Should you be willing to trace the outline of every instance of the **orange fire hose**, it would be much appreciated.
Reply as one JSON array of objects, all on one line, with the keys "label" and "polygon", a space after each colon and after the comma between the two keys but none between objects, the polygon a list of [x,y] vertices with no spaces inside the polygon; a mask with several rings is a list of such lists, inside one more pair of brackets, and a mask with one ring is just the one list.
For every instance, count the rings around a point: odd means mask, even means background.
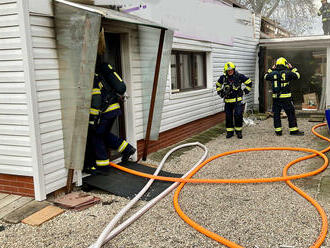
[{"label": "orange fire hose", "polygon": [[[208,159],[202,163],[185,178],[176,178],[157,176],[151,175],[126,168],[110,162],[110,165],[127,172],[135,175],[159,180],[177,182],[181,182],[176,191],[175,192],[173,200],[175,209],[181,218],[195,229],[207,236],[231,248],[245,248],[216,234],[198,224],[188,217],[181,209],[178,200],[180,192],[186,183],[254,183],[275,182],[284,181],[293,189],[312,204],[316,208],[322,219],[322,225],[320,233],[317,239],[311,247],[312,248],[316,248],[320,247],[326,237],[328,225],[326,213],[319,204],[312,198],[299,188],[293,184],[290,180],[308,177],[318,174],[327,168],[328,164],[328,159],[324,153],[330,150],[330,146],[321,151],[305,148],[283,147],[275,147],[253,148],[243,149],[221,153]],[[199,171],[204,166],[211,161],[224,156],[241,152],[256,151],[263,151],[265,150],[286,150],[308,152],[313,154],[298,158],[292,161],[285,166],[283,170],[282,177],[262,178],[232,179],[192,179],[191,177]],[[323,158],[324,162],[322,166],[318,169],[307,173],[289,176],[287,174],[288,169],[293,165],[301,161],[316,157],[314,156],[319,156]],[[327,138],[319,134],[314,130],[317,128],[326,125],[326,123],[322,123],[314,126],[312,129],[312,133],[321,138],[330,142],[330,139]]]}]

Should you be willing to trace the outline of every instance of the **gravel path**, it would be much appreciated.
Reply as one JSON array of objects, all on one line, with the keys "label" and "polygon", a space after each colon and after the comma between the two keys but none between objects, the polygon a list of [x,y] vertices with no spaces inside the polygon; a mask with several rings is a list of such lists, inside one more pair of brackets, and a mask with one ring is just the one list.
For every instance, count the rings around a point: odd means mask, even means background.
[{"label": "gravel path", "polygon": [[[314,207],[289,188],[284,182],[263,184],[186,184],[180,195],[180,203],[183,210],[188,216],[205,227],[230,240],[247,248],[273,248],[285,245],[300,248],[310,247],[319,235],[321,221]],[[68,211],[38,227],[33,227],[23,224],[12,225],[0,222],[6,229],[0,233],[0,248],[22,247],[29,248],[57,247],[74,248],[87,247],[94,241],[117,212],[127,204],[128,200],[99,191],[88,192],[101,198],[103,203],[80,212]],[[225,247],[194,230],[179,218],[173,207],[172,198],[173,192],[156,205],[137,221],[103,247],[128,248],[170,247],[174,248],[191,247]],[[292,160],[305,154],[293,151],[267,151],[235,154],[212,161],[195,176],[195,178],[237,178],[281,176],[283,167]],[[274,135],[271,118],[264,121],[260,121],[254,126],[243,127],[243,140],[238,140],[235,136],[227,141],[223,133],[206,144],[211,156],[227,151],[244,148],[263,147],[296,146],[321,150],[328,146],[327,142],[323,141],[311,134],[310,128],[316,124],[304,119],[298,119],[298,124],[301,130],[305,131],[306,135],[302,137],[296,137],[288,135],[287,120],[283,120],[284,134],[281,138]],[[202,149],[194,148],[165,164],[164,170],[175,173],[184,173],[202,156]],[[307,179],[297,180],[293,182],[312,196],[317,198],[321,178],[329,174],[327,170],[321,174]],[[314,170],[322,165],[322,161],[319,157],[294,165],[289,174],[303,173],[309,171]],[[330,199],[318,202],[325,208],[326,212],[330,213]],[[145,205],[145,201],[140,201],[128,215]],[[327,127],[322,127],[317,130],[324,135],[328,135]],[[322,247],[330,247],[328,236]],[[157,163],[149,159],[147,163]]]}]

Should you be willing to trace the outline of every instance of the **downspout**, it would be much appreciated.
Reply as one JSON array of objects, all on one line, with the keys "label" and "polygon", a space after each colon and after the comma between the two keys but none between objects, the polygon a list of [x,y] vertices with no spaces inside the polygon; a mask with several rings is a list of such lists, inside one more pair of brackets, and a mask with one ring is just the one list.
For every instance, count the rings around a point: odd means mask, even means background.
[{"label": "downspout", "polygon": [[159,73],[162,54],[164,41],[165,35],[165,30],[167,29],[162,28],[161,30],[159,44],[157,56],[155,71],[154,79],[150,105],[149,114],[146,132],[146,136],[144,141],[144,145],[143,158],[142,156],[143,161],[145,161],[148,153],[148,149],[150,138],[151,129],[153,117],[155,100],[156,99],[156,95],[158,84]]},{"label": "downspout", "polygon": [[43,165],[42,160],[41,142],[40,135],[40,125],[38,109],[37,102],[37,93],[33,57],[31,35],[31,28],[30,24],[29,15],[28,1],[24,0],[18,0],[19,20],[20,32],[22,40],[22,49],[24,69],[24,73],[26,90],[28,110],[29,124],[31,143],[32,171],[33,176],[34,188],[35,199],[39,201],[46,199],[45,180]]}]

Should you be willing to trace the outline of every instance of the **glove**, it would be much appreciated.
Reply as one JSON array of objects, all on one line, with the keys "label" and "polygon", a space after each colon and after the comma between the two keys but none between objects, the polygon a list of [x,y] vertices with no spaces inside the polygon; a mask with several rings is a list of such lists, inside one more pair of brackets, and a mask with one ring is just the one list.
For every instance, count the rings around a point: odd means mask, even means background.
[{"label": "glove", "polygon": [[249,89],[248,91],[245,87],[244,90],[243,90],[245,95],[249,94]]},{"label": "glove", "polygon": [[221,94],[219,94],[221,98],[224,98],[225,94],[225,92],[222,88],[222,91],[221,89],[219,93]]}]

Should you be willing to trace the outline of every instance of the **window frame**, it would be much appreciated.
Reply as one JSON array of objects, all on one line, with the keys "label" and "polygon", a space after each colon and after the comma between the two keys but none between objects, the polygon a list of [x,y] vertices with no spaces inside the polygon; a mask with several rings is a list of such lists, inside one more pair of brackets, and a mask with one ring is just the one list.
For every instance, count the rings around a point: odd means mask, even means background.
[{"label": "window frame", "polygon": [[[207,87],[207,52],[203,51],[186,51],[184,50],[174,49],[171,51],[171,55],[175,55],[176,79],[177,85],[177,89],[173,89],[171,83],[171,93],[173,94],[192,91],[204,89],[208,88]],[[191,72],[190,77],[194,79],[194,75],[196,75],[197,71],[194,67],[195,59],[194,60],[194,55],[201,55],[203,64],[202,66],[203,74],[203,83],[202,87],[197,85],[197,80],[193,80],[192,85],[192,87],[184,89],[182,89],[181,74],[181,69],[180,62],[180,55],[188,55],[192,61],[191,66]],[[172,62],[171,64],[171,70],[172,68]]]}]

